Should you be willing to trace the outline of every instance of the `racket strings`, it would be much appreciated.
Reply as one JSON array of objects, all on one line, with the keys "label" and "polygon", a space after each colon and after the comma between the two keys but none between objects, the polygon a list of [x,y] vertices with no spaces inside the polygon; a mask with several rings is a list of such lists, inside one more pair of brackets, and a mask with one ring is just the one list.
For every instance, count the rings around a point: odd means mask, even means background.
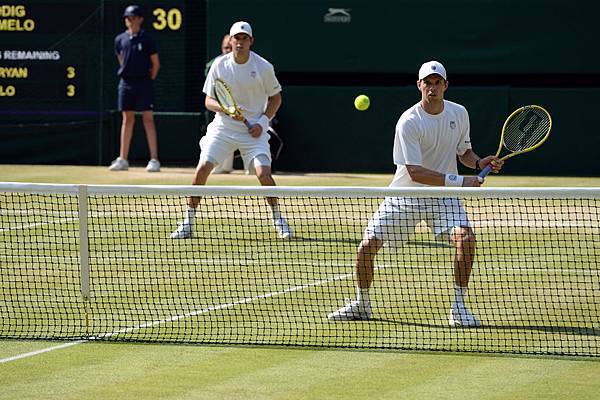
[{"label": "racket strings", "polygon": [[535,108],[527,108],[515,115],[506,126],[504,130],[504,145],[509,151],[513,152],[522,151],[533,147],[545,139],[550,130],[551,124],[550,120],[547,114],[542,111]]},{"label": "racket strings", "polygon": [[228,89],[221,82],[217,81],[214,88],[217,99],[221,105],[223,109],[228,111],[232,108],[235,108],[235,104],[231,95]]}]

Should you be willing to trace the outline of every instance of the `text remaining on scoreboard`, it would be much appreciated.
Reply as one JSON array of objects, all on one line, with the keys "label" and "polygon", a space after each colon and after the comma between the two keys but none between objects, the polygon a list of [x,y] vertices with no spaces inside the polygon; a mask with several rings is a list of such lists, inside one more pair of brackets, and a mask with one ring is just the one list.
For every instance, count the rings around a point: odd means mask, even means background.
[{"label": "text remaining on scoreboard", "polygon": [[30,32],[35,30],[35,21],[27,16],[27,9],[25,5],[18,4],[14,5],[6,5],[0,4],[0,31]]},{"label": "text remaining on scoreboard", "polygon": [[0,59],[9,60],[29,60],[52,61],[57,61],[61,59],[60,51],[53,51],[31,50],[2,50],[0,53]]},{"label": "text remaining on scoreboard", "polygon": [[[0,50],[0,98],[5,97],[16,97],[19,93],[18,87],[20,81],[32,79],[32,66],[40,62],[60,62],[61,58],[61,53],[57,51],[27,50]],[[74,80],[77,76],[77,68],[73,65],[65,65],[63,72],[66,86],[64,88],[64,96],[71,98],[76,96],[77,92]],[[15,61],[21,63],[28,62],[27,66],[23,65],[19,65],[13,66],[8,64]],[[36,71],[40,74],[40,67]],[[3,66],[3,61],[8,61]]]}]

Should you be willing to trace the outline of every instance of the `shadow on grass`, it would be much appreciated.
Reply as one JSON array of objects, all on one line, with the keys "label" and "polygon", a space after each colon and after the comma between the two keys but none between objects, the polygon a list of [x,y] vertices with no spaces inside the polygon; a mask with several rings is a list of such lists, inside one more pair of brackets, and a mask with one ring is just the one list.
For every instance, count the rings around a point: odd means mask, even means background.
[{"label": "shadow on grass", "polygon": [[[289,240],[292,242],[305,242],[328,243],[349,243],[358,246],[362,239],[348,238],[321,238],[298,236],[294,236]],[[432,241],[407,241],[407,242],[399,244],[396,246],[390,246],[393,248],[409,247],[432,248],[454,248],[451,244],[442,242]]]},{"label": "shadow on grass", "polygon": [[481,330],[515,331],[522,330],[536,331],[549,333],[569,334],[587,336],[600,336],[600,328],[584,327],[562,326],[536,325],[502,325],[490,324],[483,322],[481,326],[468,328],[455,327],[451,327],[447,324],[423,323],[412,321],[381,318],[374,318],[370,321],[377,321],[397,325],[401,325],[428,328],[443,329],[458,329]]}]

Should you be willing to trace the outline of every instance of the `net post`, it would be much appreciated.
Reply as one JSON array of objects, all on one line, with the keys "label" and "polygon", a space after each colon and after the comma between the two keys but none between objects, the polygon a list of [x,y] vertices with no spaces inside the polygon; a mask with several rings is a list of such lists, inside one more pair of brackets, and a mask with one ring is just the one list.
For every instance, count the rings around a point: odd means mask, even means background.
[{"label": "net post", "polygon": [[89,258],[88,235],[88,187],[85,185],[78,185],[78,215],[79,219],[80,259],[80,277],[81,293],[86,304],[90,298],[90,281]]}]

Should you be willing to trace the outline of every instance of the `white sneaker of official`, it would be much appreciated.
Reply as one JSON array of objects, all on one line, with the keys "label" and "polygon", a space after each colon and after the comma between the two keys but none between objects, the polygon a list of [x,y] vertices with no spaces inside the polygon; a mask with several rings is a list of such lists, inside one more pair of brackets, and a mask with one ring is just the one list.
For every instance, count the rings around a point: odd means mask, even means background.
[{"label": "white sneaker of official", "polygon": [[114,159],[109,167],[110,172],[111,171],[124,171],[128,170],[129,166],[129,162],[127,160],[120,157],[117,157],[115,160]]},{"label": "white sneaker of official", "polygon": [[338,321],[370,320],[372,317],[372,312],[370,304],[366,304],[358,300],[354,300],[349,302],[343,307],[332,313],[328,314],[328,319]]},{"label": "white sneaker of official", "polygon": [[160,172],[160,162],[156,159],[150,159],[146,167],[146,171],[149,172]]},{"label": "white sneaker of official", "polygon": [[278,236],[282,239],[289,239],[292,237],[293,233],[286,220],[282,217],[277,217],[279,218],[273,218],[272,220],[272,224],[276,230],[278,234]]},{"label": "white sneaker of official", "polygon": [[450,312],[449,321],[449,325],[453,327],[476,327],[481,326],[481,322],[472,314],[464,304],[453,303]]}]

